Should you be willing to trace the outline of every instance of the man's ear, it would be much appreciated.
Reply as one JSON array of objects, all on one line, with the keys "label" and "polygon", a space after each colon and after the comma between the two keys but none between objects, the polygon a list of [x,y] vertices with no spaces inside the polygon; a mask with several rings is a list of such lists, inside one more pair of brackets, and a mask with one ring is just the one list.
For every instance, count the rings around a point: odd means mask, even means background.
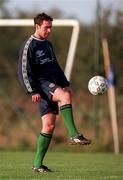
[{"label": "man's ear", "polygon": [[39,29],[40,26],[37,24],[35,24],[35,28],[38,29]]}]

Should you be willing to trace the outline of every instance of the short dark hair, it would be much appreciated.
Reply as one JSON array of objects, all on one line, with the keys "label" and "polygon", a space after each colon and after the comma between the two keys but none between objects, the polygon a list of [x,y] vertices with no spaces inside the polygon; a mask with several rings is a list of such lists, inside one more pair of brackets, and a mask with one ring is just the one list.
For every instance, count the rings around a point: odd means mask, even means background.
[{"label": "short dark hair", "polygon": [[48,15],[43,12],[44,13],[38,14],[34,17],[34,24],[42,25],[41,24],[44,19],[45,20],[49,21],[53,21],[53,18],[52,17]]}]

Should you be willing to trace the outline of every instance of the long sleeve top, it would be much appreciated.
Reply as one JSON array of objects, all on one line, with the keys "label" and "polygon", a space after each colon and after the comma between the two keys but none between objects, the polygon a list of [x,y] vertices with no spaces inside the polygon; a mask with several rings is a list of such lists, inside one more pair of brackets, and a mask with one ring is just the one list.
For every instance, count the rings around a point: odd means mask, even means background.
[{"label": "long sleeve top", "polygon": [[19,79],[27,92],[32,94],[41,92],[39,84],[40,83],[46,80],[56,84],[57,85],[61,87],[64,87],[69,86],[69,83],[65,76],[64,72],[63,71],[59,65],[56,58],[55,54],[53,50],[52,44],[46,39],[42,40],[38,39],[32,35],[28,40],[24,42],[20,50],[19,55],[18,71],[18,75]]}]

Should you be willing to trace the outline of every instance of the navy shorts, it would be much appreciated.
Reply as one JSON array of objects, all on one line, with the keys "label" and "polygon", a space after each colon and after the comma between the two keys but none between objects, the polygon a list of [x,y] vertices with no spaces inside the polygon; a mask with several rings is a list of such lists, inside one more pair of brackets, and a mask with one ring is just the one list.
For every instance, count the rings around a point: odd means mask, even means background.
[{"label": "navy shorts", "polygon": [[53,102],[52,99],[52,93],[54,93],[54,91],[60,86],[55,85],[55,84],[48,81],[41,81],[40,87],[41,85],[41,92],[42,90],[41,95],[41,100],[39,104],[40,111],[40,115],[42,116],[48,113],[58,114],[58,104],[57,102]]}]

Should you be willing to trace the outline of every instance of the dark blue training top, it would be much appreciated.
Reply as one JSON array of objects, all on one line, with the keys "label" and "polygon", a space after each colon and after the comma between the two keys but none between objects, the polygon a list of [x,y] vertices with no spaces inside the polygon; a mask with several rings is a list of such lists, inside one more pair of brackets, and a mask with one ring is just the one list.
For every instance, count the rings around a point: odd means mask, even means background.
[{"label": "dark blue training top", "polygon": [[55,55],[53,49],[52,45],[47,39],[43,40],[41,40],[36,38],[32,35],[22,46],[20,50],[19,57],[18,69],[18,73],[19,79],[25,88],[28,93],[40,93],[41,91],[39,88],[39,81],[40,83],[46,80],[56,84],[57,85],[61,87],[64,87],[69,86],[69,83],[66,78],[63,72],[58,63]]}]

